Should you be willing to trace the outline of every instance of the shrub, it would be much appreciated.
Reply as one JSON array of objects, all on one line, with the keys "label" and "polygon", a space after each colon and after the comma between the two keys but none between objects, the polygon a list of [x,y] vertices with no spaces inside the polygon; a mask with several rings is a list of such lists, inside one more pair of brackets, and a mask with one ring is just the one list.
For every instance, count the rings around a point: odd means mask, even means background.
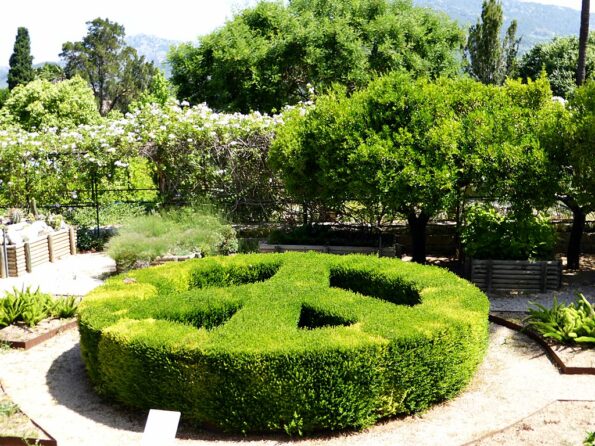
[{"label": "shrub", "polygon": [[539,304],[533,304],[535,308],[529,308],[529,315],[525,320],[526,325],[535,330],[546,338],[550,338],[563,343],[578,343],[588,345],[595,345],[595,311],[592,304],[580,293],[576,302],[567,305],[559,303],[555,297],[552,308],[547,308]]},{"label": "shrub", "polygon": [[184,418],[198,425],[236,432],[284,431],[290,434],[366,427],[381,418],[418,411],[457,394],[470,380],[487,347],[488,299],[475,286],[440,268],[363,256],[337,256],[309,253],[239,255],[198,259],[139,270],[112,278],[85,298],[80,311],[81,350],[89,376],[99,393],[132,407],[145,409],[155,407],[181,411]]},{"label": "shrub", "polygon": [[108,243],[108,253],[116,262],[117,268],[121,271],[132,268],[138,262],[149,262],[159,257],[167,255],[186,255],[195,254],[202,255],[227,254],[236,252],[238,247],[235,232],[231,226],[224,223],[220,217],[216,215],[210,210],[194,210],[185,208],[130,219],[118,232],[116,236]]},{"label": "shrub", "polygon": [[517,260],[547,260],[553,257],[556,238],[555,230],[549,222],[548,218],[542,214],[537,215],[517,213],[504,214],[491,207],[484,205],[477,205],[469,208],[466,213],[466,223],[461,236],[467,256],[482,259]]},{"label": "shrub", "polygon": [[48,317],[65,318],[73,317],[76,312],[78,302],[75,297],[70,297],[62,299],[54,299],[48,294],[40,292],[39,287],[34,291],[29,287],[18,290],[15,286],[11,292],[6,292],[4,298],[0,299],[0,328],[13,324],[17,322],[22,322],[32,327]]}]

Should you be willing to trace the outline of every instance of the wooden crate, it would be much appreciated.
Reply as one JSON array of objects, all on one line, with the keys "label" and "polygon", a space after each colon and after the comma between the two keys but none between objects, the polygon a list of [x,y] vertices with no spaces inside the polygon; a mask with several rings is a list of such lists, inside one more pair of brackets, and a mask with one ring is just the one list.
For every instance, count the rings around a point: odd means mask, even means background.
[{"label": "wooden crate", "polygon": [[550,261],[541,261],[485,260],[470,259],[467,267],[469,280],[485,291],[509,291],[514,290],[536,292],[542,292],[559,289],[561,285],[562,269],[562,264],[560,260]]},{"label": "wooden crate", "polygon": [[2,251],[0,254],[0,277],[6,277],[4,264],[6,263],[8,267],[8,277],[18,277],[27,272],[31,272],[34,268],[46,263],[56,261],[68,255],[72,255],[76,254],[76,232],[73,228],[62,230],[36,240],[18,245],[11,245],[7,246],[6,260]]},{"label": "wooden crate", "polygon": [[19,245],[12,245],[7,247],[7,254],[8,276],[11,277],[18,277],[26,272],[26,266],[25,247],[24,243]]}]

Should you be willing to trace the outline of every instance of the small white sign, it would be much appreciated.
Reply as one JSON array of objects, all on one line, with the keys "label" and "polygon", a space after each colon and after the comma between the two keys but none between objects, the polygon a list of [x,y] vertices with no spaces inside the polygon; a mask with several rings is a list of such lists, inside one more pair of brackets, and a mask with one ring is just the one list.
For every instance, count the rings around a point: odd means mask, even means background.
[{"label": "small white sign", "polygon": [[180,417],[180,412],[157,410],[151,409],[148,416],[140,446],[166,446],[173,445],[175,439]]}]

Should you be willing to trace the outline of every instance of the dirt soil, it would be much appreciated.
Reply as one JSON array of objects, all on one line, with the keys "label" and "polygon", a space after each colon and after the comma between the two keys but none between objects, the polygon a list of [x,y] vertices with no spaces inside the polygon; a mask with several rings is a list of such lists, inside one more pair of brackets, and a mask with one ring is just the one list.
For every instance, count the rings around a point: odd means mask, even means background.
[{"label": "dirt soil", "polygon": [[53,330],[67,325],[76,319],[75,318],[61,319],[50,318],[42,321],[34,327],[30,327],[24,324],[16,324],[0,329],[0,341],[18,341],[22,342],[34,339]]}]

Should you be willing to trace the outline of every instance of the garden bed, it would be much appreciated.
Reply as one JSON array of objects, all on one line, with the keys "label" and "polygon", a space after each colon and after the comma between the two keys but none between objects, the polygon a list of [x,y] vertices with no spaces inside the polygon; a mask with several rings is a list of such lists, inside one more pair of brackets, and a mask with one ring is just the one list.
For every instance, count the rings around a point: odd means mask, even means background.
[{"label": "garden bed", "polygon": [[26,273],[31,272],[36,267],[49,262],[54,262],[68,255],[72,255],[76,254],[76,231],[72,228],[58,231],[47,235],[36,240],[13,245],[6,245],[6,258],[2,249],[0,249],[0,277],[19,277]]},{"label": "garden bed", "polygon": [[467,264],[467,277],[482,290],[489,292],[509,291],[514,290],[526,292],[544,292],[550,290],[557,290],[561,287],[562,271],[562,264],[561,260],[549,261],[496,260],[488,260],[470,259]]},{"label": "garden bed", "polygon": [[42,321],[34,327],[29,327],[28,325],[20,323],[11,325],[0,329],[0,342],[7,344],[11,347],[27,350],[65,331],[76,327],[77,323],[75,318],[63,319],[49,318]]},{"label": "garden bed", "polygon": [[490,312],[490,321],[525,334],[539,344],[545,351],[551,360],[563,374],[576,374],[595,375],[595,348],[590,348],[579,345],[564,345],[542,336],[536,332],[525,327],[522,320],[528,315],[523,312],[507,312]]},{"label": "garden bed", "polygon": [[8,397],[0,384],[0,444],[3,446],[26,446],[30,445],[57,446],[57,441],[42,428],[19,409]]}]

